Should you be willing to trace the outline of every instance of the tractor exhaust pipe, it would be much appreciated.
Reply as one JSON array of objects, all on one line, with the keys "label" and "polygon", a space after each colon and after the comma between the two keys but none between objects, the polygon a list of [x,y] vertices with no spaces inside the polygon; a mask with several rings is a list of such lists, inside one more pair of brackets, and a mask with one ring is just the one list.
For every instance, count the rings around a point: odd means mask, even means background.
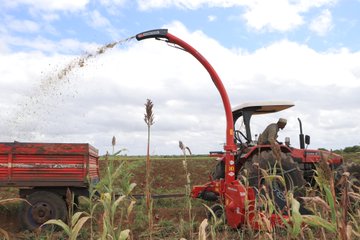
[{"label": "tractor exhaust pipe", "polygon": [[305,141],[303,132],[302,127],[302,123],[299,117],[298,119],[300,127],[299,141],[300,143],[300,149],[305,149]]}]

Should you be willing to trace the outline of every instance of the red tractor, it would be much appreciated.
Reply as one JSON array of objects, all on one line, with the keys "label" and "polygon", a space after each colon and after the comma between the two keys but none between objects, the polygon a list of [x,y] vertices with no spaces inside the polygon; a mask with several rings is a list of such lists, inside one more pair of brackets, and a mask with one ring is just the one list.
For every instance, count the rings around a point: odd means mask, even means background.
[{"label": "red tractor", "polygon": [[[236,228],[244,224],[248,224],[255,229],[259,229],[259,222],[255,219],[263,218],[264,215],[255,213],[255,189],[252,187],[247,187],[235,178],[235,156],[238,156],[238,147],[234,140],[234,121],[230,101],[225,88],[219,76],[209,62],[193,47],[181,39],[169,33],[167,29],[156,29],[137,34],[135,38],[139,41],[147,39],[154,39],[161,40],[173,45],[177,48],[189,53],[199,61],[208,72],[212,80],[220,95],[225,112],[226,122],[226,132],[225,130],[226,141],[224,148],[225,151],[223,160],[225,168],[224,173],[224,178],[214,180],[201,186],[195,186],[192,191],[192,197],[196,198],[201,197],[205,199],[211,198],[215,200],[219,200],[224,206],[224,210],[227,222],[230,227]],[[280,222],[280,217],[274,214],[271,217],[271,223],[274,225]],[[218,209],[223,209],[222,206]]]},{"label": "red tractor", "polygon": [[[309,143],[310,138],[301,136],[301,149],[294,149],[288,145],[280,144],[279,150],[276,159],[271,152],[271,146],[267,145],[256,145],[252,139],[250,128],[250,119],[252,115],[279,111],[292,106],[292,104],[264,105],[245,105],[235,108],[232,112],[230,101],[225,88],[219,76],[209,62],[195,49],[190,45],[181,39],[169,33],[167,29],[155,29],[135,35],[137,40],[154,39],[161,40],[173,45],[177,48],[189,53],[199,61],[208,72],[221,97],[223,104],[226,119],[225,142],[224,148],[225,152],[221,153],[221,160],[213,177],[210,182],[200,186],[194,186],[192,190],[192,197],[219,202],[213,209],[214,213],[218,216],[224,214],[228,225],[233,228],[237,228],[245,224],[255,229],[261,228],[261,221],[266,218],[263,212],[258,212],[255,208],[256,197],[259,187],[264,182],[259,173],[259,169],[265,169],[274,168],[277,175],[280,171],[284,176],[287,189],[293,189],[295,194],[302,191],[297,191],[297,187],[301,187],[306,184],[305,179],[311,179],[313,175],[314,164],[320,160],[321,156],[320,151],[314,150],[308,150],[304,148],[305,142]],[[275,202],[279,209],[283,209],[284,201],[284,186],[275,182],[273,185]],[[269,219],[272,225],[282,224],[283,220],[288,218],[285,211],[282,215],[276,214],[272,214]],[[246,134],[238,130],[234,131],[234,123],[242,116],[246,129]],[[343,159],[339,156],[331,155],[329,162],[333,165],[340,164]],[[240,176],[246,172],[247,174],[249,185],[242,183]],[[281,158],[280,164],[275,163],[278,158]]]},{"label": "red tractor", "polygon": [[[241,126],[244,126],[245,132],[239,130],[235,130],[234,138],[237,146],[237,151],[235,157],[235,172],[239,180],[243,181],[242,176],[246,176],[249,185],[257,189],[265,182],[259,169],[267,170],[271,174],[275,173],[280,176],[283,176],[286,182],[286,189],[294,191],[294,195],[298,196],[302,194],[302,189],[305,184],[314,185],[315,181],[314,179],[316,167],[323,157],[332,169],[338,168],[343,162],[342,156],[327,151],[306,149],[305,146],[310,144],[310,136],[303,134],[301,120],[298,118],[300,126],[300,132],[299,136],[300,148],[295,148],[290,145],[290,139],[286,138],[284,143],[278,142],[278,156],[273,153],[273,149],[271,145],[258,145],[256,139],[253,139],[251,134],[250,121],[253,115],[259,115],[278,112],[295,105],[290,102],[260,102],[256,103],[248,103],[237,106],[232,110],[233,116],[234,124],[241,120]],[[285,189],[280,182],[273,181],[271,188],[273,199],[277,206],[281,210],[286,206]],[[216,166],[212,176],[213,181],[225,178],[225,166],[224,157],[222,152],[212,152],[211,155],[218,156],[219,163]],[[217,193],[202,191],[200,186],[192,193],[196,196],[208,200],[217,200]],[[305,208],[301,208],[301,212],[307,212]],[[277,162],[280,157],[281,161]]]}]

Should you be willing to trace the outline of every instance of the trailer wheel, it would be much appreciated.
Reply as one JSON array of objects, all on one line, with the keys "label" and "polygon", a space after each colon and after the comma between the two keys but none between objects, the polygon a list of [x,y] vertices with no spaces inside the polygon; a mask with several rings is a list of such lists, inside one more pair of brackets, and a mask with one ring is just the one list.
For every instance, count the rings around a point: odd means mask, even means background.
[{"label": "trailer wheel", "polygon": [[[298,164],[294,162],[290,155],[281,152],[281,166],[274,156],[271,150],[259,152],[252,156],[252,158],[245,163],[239,173],[238,177],[245,185],[245,182],[242,176],[246,177],[249,186],[259,189],[259,194],[265,195],[265,190],[261,189],[264,185],[269,196],[273,201],[278,211],[286,211],[286,190],[291,190],[294,194],[295,198],[303,195],[303,189],[306,183],[303,177],[303,173],[299,168]],[[279,176],[283,176],[286,184],[286,189],[279,179],[273,178],[270,185],[268,184],[260,169],[262,169],[266,171],[269,176],[274,175],[274,171]],[[304,208],[300,207],[300,213],[308,213],[308,211]],[[276,170],[274,170],[275,166]]]},{"label": "trailer wheel", "polygon": [[26,199],[28,203],[24,203],[23,212],[23,226],[29,230],[33,230],[37,228],[47,221],[51,219],[57,219],[61,220],[65,222],[67,218],[67,209],[66,204],[62,197],[55,193],[44,191],[38,191],[29,195]]}]

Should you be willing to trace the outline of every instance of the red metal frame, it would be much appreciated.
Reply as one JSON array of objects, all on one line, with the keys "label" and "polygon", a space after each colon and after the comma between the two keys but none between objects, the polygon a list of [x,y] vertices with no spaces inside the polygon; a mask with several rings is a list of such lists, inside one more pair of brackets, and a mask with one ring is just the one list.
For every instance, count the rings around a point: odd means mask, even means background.
[{"label": "red metal frame", "polygon": [[[201,186],[194,186],[192,192],[192,196],[196,198],[202,191],[209,190],[219,195],[221,200],[225,206],[225,213],[228,225],[234,228],[238,227],[242,224],[247,223],[255,229],[259,229],[261,227],[255,219],[263,219],[265,214],[258,214],[256,218],[254,209],[255,203],[255,192],[253,188],[246,188],[237,180],[235,180],[235,167],[234,156],[237,148],[234,142],[234,128],[233,116],[228,95],[224,86],[219,76],[209,62],[194,48],[186,42],[171,34],[165,29],[157,29],[137,34],[136,37],[138,41],[151,38],[160,39],[166,39],[165,41],[175,44],[179,46],[192,55],[201,63],[208,72],[220,95],[223,103],[226,119],[226,143],[224,147],[225,153],[225,180],[215,180]],[[274,215],[270,217],[273,225],[280,223],[279,216]]]},{"label": "red metal frame", "polygon": [[98,152],[95,148],[88,144],[70,143],[31,143],[10,142],[6,143],[0,143],[0,186],[35,187],[52,187],[56,186],[60,187],[88,187],[89,182],[95,182],[99,180]]},{"label": "red metal frame", "polygon": [[159,38],[157,39],[165,38],[169,42],[177,45],[181,47],[195,57],[204,67],[210,75],[212,80],[220,94],[223,104],[225,112],[226,120],[226,143],[224,147],[225,153],[226,166],[230,166],[226,170],[225,182],[229,183],[235,180],[235,168],[231,167],[234,165],[234,156],[233,154],[236,150],[236,146],[234,143],[234,132],[233,127],[234,127],[232,111],[230,101],[226,90],[220,78],[213,67],[211,65],[197,50],[187,43],[179,38],[169,33],[168,33],[167,29],[158,29],[154,30],[148,31],[136,35],[137,40],[141,40],[151,38]]}]

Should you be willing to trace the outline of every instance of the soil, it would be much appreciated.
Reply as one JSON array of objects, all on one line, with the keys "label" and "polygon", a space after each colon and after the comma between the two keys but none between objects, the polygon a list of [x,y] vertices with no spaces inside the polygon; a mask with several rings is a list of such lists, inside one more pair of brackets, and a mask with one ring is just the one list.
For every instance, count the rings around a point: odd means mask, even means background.
[{"label": "soil", "polygon": [[[172,159],[166,159],[152,160],[151,164],[152,172],[152,194],[185,193],[186,177],[186,173],[183,164],[183,158],[176,158]],[[154,199],[154,204],[153,213],[155,225],[165,221],[170,221],[178,224],[181,220],[188,221],[188,211],[186,205],[186,197],[180,198],[164,199]],[[21,221],[20,209],[21,203],[13,201],[8,204],[0,205],[0,228],[13,233],[19,234],[23,234],[20,223]],[[210,171],[217,162],[213,159],[208,159],[188,158],[187,161],[188,172],[190,173],[191,185],[203,184],[209,181]],[[135,194],[143,194],[145,186],[145,160],[123,160],[124,167],[128,168],[132,175],[131,182],[135,182],[137,185],[132,193]],[[206,216],[205,208],[201,205],[200,200],[197,204],[193,202],[192,214],[195,222],[201,222]],[[16,188],[3,188],[0,194],[0,199],[14,198],[18,197]],[[100,161],[101,173],[107,165],[106,161]],[[132,217],[134,219],[137,213],[135,208]],[[116,161],[115,166],[120,164],[122,161]],[[119,179],[115,186],[122,183]],[[138,204],[141,204],[142,200],[138,200]],[[146,216],[146,212],[141,214]]]},{"label": "soil", "polygon": [[[151,166],[152,170],[151,174],[152,182],[151,186],[152,186],[153,193],[181,193],[185,190],[185,186],[187,183],[186,177],[186,173],[184,168],[182,159],[166,159],[162,160],[158,160],[152,161]],[[187,159],[187,163],[188,171],[190,174],[191,185],[196,185],[203,184],[209,181],[211,171],[217,162],[213,159],[205,160],[191,159]],[[134,193],[143,193],[145,185],[145,162],[144,165],[138,167],[131,172],[133,173],[132,182],[135,182],[137,184],[137,188],[134,189]]]}]

